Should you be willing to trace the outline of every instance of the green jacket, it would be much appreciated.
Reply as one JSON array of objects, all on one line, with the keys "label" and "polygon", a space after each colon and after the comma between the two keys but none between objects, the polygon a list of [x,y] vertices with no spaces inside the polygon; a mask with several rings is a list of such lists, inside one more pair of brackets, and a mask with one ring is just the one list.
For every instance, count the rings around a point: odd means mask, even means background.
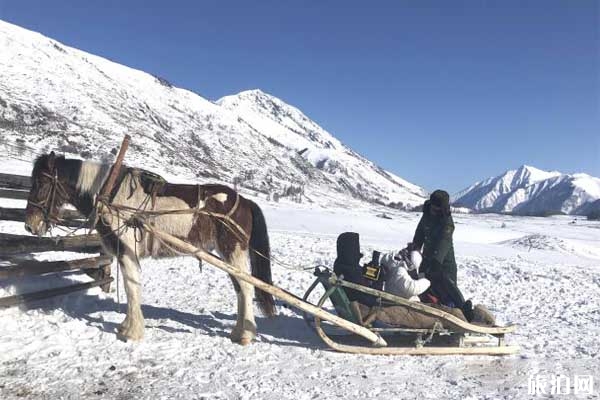
[{"label": "green jacket", "polygon": [[413,241],[413,248],[420,251],[423,246],[423,267],[420,269],[427,274],[430,269],[435,268],[441,268],[443,273],[447,274],[456,284],[457,278],[457,267],[454,254],[453,241],[454,223],[451,215],[437,216],[431,216],[429,209],[429,201],[426,201],[423,210],[423,214],[416,229]]}]

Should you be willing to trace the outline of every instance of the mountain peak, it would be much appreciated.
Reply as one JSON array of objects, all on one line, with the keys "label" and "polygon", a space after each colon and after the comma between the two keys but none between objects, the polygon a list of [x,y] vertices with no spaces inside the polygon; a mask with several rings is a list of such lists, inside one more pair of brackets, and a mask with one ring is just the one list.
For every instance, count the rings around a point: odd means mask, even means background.
[{"label": "mountain peak", "polygon": [[[192,92],[174,87],[161,78],[64,45],[47,37],[0,21],[0,55],[0,69],[3,75],[0,105],[0,133],[3,143],[27,143],[28,158],[46,149],[54,149],[79,158],[102,158],[122,137],[123,133],[133,133],[128,158],[131,164],[154,170],[179,182],[209,179],[224,183],[235,182],[252,193],[289,196],[290,190],[302,187],[304,201],[322,203],[323,198],[335,204],[348,205],[351,198],[372,203],[416,205],[425,200],[423,190],[380,168],[351,150],[295,107],[259,89],[248,90],[211,102]],[[26,157],[24,146],[14,153],[21,158]]]},{"label": "mountain peak", "polygon": [[455,204],[465,206],[480,211],[505,212],[539,215],[556,212],[573,213],[583,212],[586,204],[595,201],[600,198],[600,179],[583,174],[566,175],[556,171],[549,172],[524,164],[515,170],[509,170],[501,175],[480,182],[458,193],[454,198]]},{"label": "mountain peak", "polygon": [[533,183],[548,179],[557,176],[562,175],[562,173],[555,171],[547,171],[539,169],[535,167],[523,164],[516,170],[510,171],[505,175],[512,175],[512,182],[511,187],[513,188],[527,186]]},{"label": "mountain peak", "polygon": [[269,102],[275,102],[285,104],[282,100],[257,88],[258,89],[251,89],[242,91],[236,94],[230,95],[225,96],[215,101],[216,104],[223,105],[239,104],[242,102],[250,102],[254,103]]},{"label": "mountain peak", "polygon": [[535,170],[540,171],[540,170],[534,167],[530,166],[526,164],[522,164],[521,166],[517,168],[517,172],[518,171]]},{"label": "mountain peak", "polygon": [[555,170],[553,171],[547,171],[528,164],[522,164],[521,166],[517,168],[517,171],[527,171],[531,173],[536,173],[536,174],[540,173],[545,174],[553,174],[551,175],[563,174],[560,172]]},{"label": "mountain peak", "polygon": [[257,89],[251,89],[239,92],[238,94],[233,96],[244,97],[248,96],[267,97],[275,97],[265,92],[260,89],[256,88]]},{"label": "mountain peak", "polygon": [[307,116],[299,109],[259,89],[245,90],[235,95],[226,96],[216,101],[218,105],[238,115],[238,117],[257,131],[268,132],[267,136],[279,142],[288,144],[297,151],[304,149],[336,149],[340,150],[345,147],[332,135]]}]

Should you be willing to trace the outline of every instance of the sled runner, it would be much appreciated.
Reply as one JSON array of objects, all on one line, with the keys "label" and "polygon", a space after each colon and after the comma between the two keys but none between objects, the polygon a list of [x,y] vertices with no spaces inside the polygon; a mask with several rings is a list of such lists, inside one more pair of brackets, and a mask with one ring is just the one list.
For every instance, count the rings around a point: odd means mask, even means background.
[{"label": "sled runner", "polygon": [[[375,333],[384,337],[383,343],[388,343],[387,347],[374,347],[363,340],[362,344],[355,335],[331,333],[333,327],[320,318],[304,312],[304,317],[308,324],[327,345],[337,351],[353,353],[402,355],[506,355],[518,352],[518,346],[509,346],[505,344],[504,335],[515,331],[516,326],[484,326],[468,323],[445,311],[431,307],[422,303],[411,302],[406,299],[349,282],[339,278],[326,267],[316,267],[314,274],[316,278],[302,299],[307,302],[317,287],[321,286],[325,292],[315,305],[322,309],[328,299],[333,304],[336,314],[348,321],[366,328]],[[379,307],[404,307],[407,313],[423,317],[429,321],[433,320],[433,324],[421,328],[409,327],[402,327],[401,323],[393,326],[378,326],[375,312],[369,315],[362,315],[361,308],[356,302],[351,302],[344,291],[344,287],[353,289],[379,297]]]}]

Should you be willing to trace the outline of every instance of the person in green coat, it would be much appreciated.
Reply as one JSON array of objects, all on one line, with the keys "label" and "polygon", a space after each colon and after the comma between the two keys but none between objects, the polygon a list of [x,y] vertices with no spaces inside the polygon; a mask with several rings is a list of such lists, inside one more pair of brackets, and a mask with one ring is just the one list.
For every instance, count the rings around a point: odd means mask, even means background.
[{"label": "person in green coat", "polygon": [[442,190],[435,190],[424,204],[423,209],[423,214],[416,229],[413,240],[409,245],[410,250],[422,251],[423,260],[420,270],[431,283],[431,287],[424,297],[431,298],[428,294],[439,300],[444,305],[461,309],[469,321],[472,314],[472,305],[470,301],[466,301],[457,285],[457,266],[454,253],[453,240],[454,225],[450,209],[449,194]]}]

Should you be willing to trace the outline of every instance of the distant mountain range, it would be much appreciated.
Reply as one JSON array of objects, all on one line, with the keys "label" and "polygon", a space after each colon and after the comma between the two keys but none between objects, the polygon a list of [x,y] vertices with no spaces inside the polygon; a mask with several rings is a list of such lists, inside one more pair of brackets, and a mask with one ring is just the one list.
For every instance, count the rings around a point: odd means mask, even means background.
[{"label": "distant mountain range", "polygon": [[583,173],[568,175],[556,171],[548,172],[526,165],[524,165],[515,170],[510,170],[498,176],[478,182],[453,196],[453,205],[457,207],[466,207],[478,212],[510,213],[518,215],[538,215],[563,214],[588,215],[593,212],[600,212],[600,179]]},{"label": "distant mountain range", "polygon": [[405,208],[421,204],[428,195],[425,190],[379,167],[343,144],[296,108],[260,90],[250,90],[212,102],[190,91],[174,87],[167,80],[64,45],[40,34],[0,21],[0,149],[4,146],[12,156],[30,159],[42,151],[57,150],[71,156],[100,159],[114,153],[124,134],[131,134],[132,141],[126,163],[153,170],[175,180],[218,181],[271,198],[292,198],[321,205],[334,204],[349,207],[367,202]]}]

